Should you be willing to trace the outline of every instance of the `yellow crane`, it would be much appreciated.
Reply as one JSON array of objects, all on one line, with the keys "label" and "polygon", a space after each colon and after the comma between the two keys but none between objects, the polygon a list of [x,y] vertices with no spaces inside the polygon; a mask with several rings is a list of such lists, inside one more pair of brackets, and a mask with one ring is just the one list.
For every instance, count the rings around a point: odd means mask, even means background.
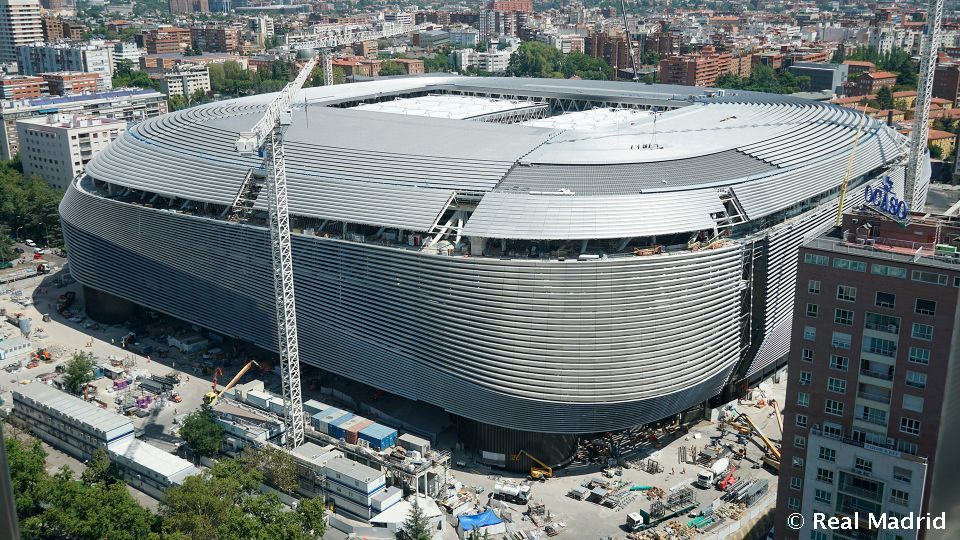
[{"label": "yellow crane", "polygon": [[741,414],[738,418],[743,419],[751,429],[762,441],[766,448],[766,452],[763,458],[763,462],[778,471],[780,470],[781,452],[779,448],[760,430],[746,414]]},{"label": "yellow crane", "polygon": [[537,465],[531,467],[530,474],[531,479],[538,480],[542,480],[553,477],[553,471],[551,467],[537,458],[531,455],[524,450],[522,450],[511,456],[512,460],[518,463],[522,457],[526,456]]},{"label": "yellow crane", "polygon": [[253,366],[260,366],[256,361],[251,359],[237,374],[220,392],[216,392],[216,379],[214,379],[214,389],[204,395],[204,404],[212,407],[225,392],[232,388],[249,369]]},{"label": "yellow crane", "polygon": [[[836,226],[842,225],[842,217],[844,205],[844,201],[848,188],[849,181],[851,176],[855,157],[860,138],[865,124],[870,121],[866,118],[858,124],[858,128],[853,141],[851,152],[849,157],[845,174],[841,187],[839,195],[838,210]],[[864,113],[865,115],[866,105],[864,105]]]}]

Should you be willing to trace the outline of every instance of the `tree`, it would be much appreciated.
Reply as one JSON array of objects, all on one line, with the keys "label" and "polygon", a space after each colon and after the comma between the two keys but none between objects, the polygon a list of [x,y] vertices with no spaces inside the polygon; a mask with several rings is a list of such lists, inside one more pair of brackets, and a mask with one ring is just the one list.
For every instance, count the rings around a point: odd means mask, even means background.
[{"label": "tree", "polygon": [[489,540],[489,531],[487,530],[484,531],[483,535],[481,535],[478,528],[472,529],[467,537],[467,540]]},{"label": "tree", "polygon": [[29,444],[9,436],[4,437],[3,442],[6,451],[9,471],[13,488],[17,513],[21,519],[32,515],[39,511],[42,502],[41,485],[46,476],[45,467],[46,452],[39,440],[34,440]]},{"label": "tree", "polygon": [[838,64],[842,64],[845,60],[845,49],[842,43],[836,49],[833,54],[831,59],[831,63]]},{"label": "tree", "polygon": [[612,69],[603,59],[590,57],[591,56],[581,53],[572,53],[562,56],[562,72],[564,76],[568,78],[576,76],[582,79],[599,80],[610,80],[612,76]]},{"label": "tree", "polygon": [[274,446],[265,446],[257,448],[252,447],[245,450],[243,454],[243,462],[250,468],[260,472],[268,484],[286,493],[293,493],[298,486],[297,467],[291,455]]},{"label": "tree", "polygon": [[507,70],[508,74],[520,77],[558,78],[562,76],[561,52],[549,44],[533,41],[522,42],[519,47],[511,56]]},{"label": "tree", "polygon": [[877,93],[876,98],[878,108],[885,110],[894,108],[894,102],[891,89],[885,86],[879,89]]},{"label": "tree", "polygon": [[943,155],[943,151],[941,147],[933,144],[928,144],[928,148],[930,153],[930,157],[933,159],[942,159]]},{"label": "tree", "polygon": [[93,380],[93,369],[95,366],[95,362],[91,353],[80,351],[73,354],[71,358],[66,364],[64,376],[64,383],[67,391],[74,394],[79,394],[90,381]]},{"label": "tree", "polygon": [[187,103],[185,98],[181,95],[173,95],[168,97],[168,104],[171,111],[181,110],[187,107]]},{"label": "tree", "polygon": [[8,227],[0,225],[0,263],[10,261],[17,258],[18,254],[15,252],[13,242],[10,236],[10,231]]},{"label": "tree", "polygon": [[194,453],[200,456],[210,457],[218,453],[221,447],[223,431],[222,427],[216,423],[210,411],[204,409],[192,412],[185,419],[180,429],[180,436]]},{"label": "tree", "polygon": [[301,521],[301,526],[305,532],[319,538],[324,536],[326,528],[326,523],[324,502],[324,498],[316,498],[301,500],[297,508],[297,512]]},{"label": "tree", "polygon": [[116,467],[109,459],[105,451],[98,448],[92,453],[91,457],[86,464],[86,468],[81,475],[81,480],[87,485],[100,483],[107,484],[111,484],[116,483],[119,477]]},{"label": "tree", "polygon": [[398,540],[430,540],[432,536],[429,523],[420,507],[415,497],[410,514],[397,533]]},{"label": "tree", "polygon": [[391,60],[387,60],[382,62],[380,72],[380,76],[389,76],[404,75],[406,72],[402,66],[397,62]]}]

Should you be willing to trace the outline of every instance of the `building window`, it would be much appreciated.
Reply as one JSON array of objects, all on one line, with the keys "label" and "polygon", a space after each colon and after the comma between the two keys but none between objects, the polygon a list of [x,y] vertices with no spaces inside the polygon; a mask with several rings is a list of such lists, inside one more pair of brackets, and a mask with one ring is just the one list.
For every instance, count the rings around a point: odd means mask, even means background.
[{"label": "building window", "polygon": [[924,365],[929,365],[930,355],[930,350],[928,349],[917,347],[910,347],[909,352],[909,362]]},{"label": "building window", "polygon": [[836,451],[837,450],[821,446],[819,450],[818,458],[825,461],[834,462],[836,461]]},{"label": "building window", "polygon": [[804,459],[800,457],[792,457],[792,466],[795,468],[802,469],[804,465]]},{"label": "building window", "polygon": [[912,479],[912,471],[908,469],[894,466],[893,469],[893,478],[898,481],[906,483],[911,483]]},{"label": "building window", "polygon": [[841,258],[835,258],[833,262],[833,267],[838,269],[859,272],[866,272],[866,262],[852,260]]},{"label": "building window", "polygon": [[836,423],[824,421],[822,428],[822,432],[824,436],[841,439],[843,434],[843,429],[841,425]]},{"label": "building window", "polygon": [[850,334],[843,333],[834,331],[832,335],[831,343],[832,347],[845,350],[849,350],[851,347],[852,338]]},{"label": "building window", "polygon": [[856,287],[842,285],[838,285],[837,298],[839,300],[848,301],[852,302],[856,300],[857,291]]},{"label": "building window", "polygon": [[795,435],[794,438],[794,444],[793,442],[794,447],[800,449],[804,449],[806,440],[805,436],[799,435]]},{"label": "building window", "polygon": [[862,348],[864,352],[895,358],[897,349],[895,341],[875,337],[869,336],[871,337],[864,336],[864,340]]},{"label": "building window", "polygon": [[851,326],[854,320],[854,311],[837,308],[836,307],[835,312],[834,323],[837,324]]},{"label": "building window", "polygon": [[898,278],[906,278],[906,270],[903,268],[878,264],[872,264],[871,271],[872,274]]},{"label": "building window", "polygon": [[836,400],[828,399],[825,401],[825,405],[824,409],[825,413],[837,416],[843,416],[843,403]]},{"label": "building window", "polygon": [[900,318],[898,317],[867,312],[865,320],[865,328],[871,330],[895,334],[899,334],[900,322]]},{"label": "building window", "polygon": [[926,387],[927,379],[927,375],[921,372],[909,371],[909,369],[906,373],[906,383],[907,385],[915,388],[922,389]]},{"label": "building window", "polygon": [[911,435],[919,436],[920,430],[921,421],[903,417],[905,418],[901,418],[900,427],[900,432]]},{"label": "building window", "polygon": [[802,352],[802,360],[806,362],[812,362],[814,358],[814,351],[810,349],[803,349]]},{"label": "building window", "polygon": [[831,355],[830,360],[829,367],[835,370],[844,372],[848,371],[849,363],[849,359],[850,358],[836,355]]},{"label": "building window", "polygon": [[789,497],[788,500],[787,504],[789,509],[794,510],[799,510],[800,508],[800,502],[798,498],[794,497]]},{"label": "building window", "polygon": [[810,400],[810,395],[805,392],[799,392],[797,396],[797,405],[800,406],[805,407],[809,406]]},{"label": "building window", "polygon": [[936,312],[936,302],[931,300],[920,299],[916,299],[915,306],[915,313],[922,315],[928,315],[933,316]]},{"label": "building window", "polygon": [[919,450],[918,444],[902,440],[898,440],[897,445],[897,449],[902,453],[910,455],[917,455]]},{"label": "building window", "polygon": [[905,506],[909,504],[909,493],[906,491],[894,488],[891,489],[890,502],[891,502]]},{"label": "building window", "polygon": [[799,384],[802,386],[806,386],[811,384],[812,380],[812,373],[807,371],[799,371]]},{"label": "building window", "polygon": [[810,540],[829,540],[827,534],[825,533],[820,531],[812,530],[810,533]]},{"label": "building window", "polygon": [[855,459],[854,469],[858,472],[866,475],[870,475],[873,471],[873,467],[872,460],[867,459],[857,456]]},{"label": "building window", "polygon": [[933,330],[933,326],[919,323],[913,323],[912,325],[911,336],[916,339],[928,341],[932,340]]},{"label": "building window", "polygon": [[832,484],[834,477],[834,471],[823,468],[817,468],[817,474],[816,479],[823,482]]},{"label": "building window", "polygon": [[815,491],[814,499],[819,502],[830,504],[831,502],[832,493],[826,490],[816,488]]},{"label": "building window", "polygon": [[806,415],[801,414],[797,414],[795,420],[795,426],[803,428],[807,427],[807,425],[808,419]]},{"label": "building window", "polygon": [[803,336],[805,340],[811,341],[815,340],[816,336],[816,328],[811,326],[804,326],[804,332]]},{"label": "building window", "polygon": [[832,377],[829,377],[827,387],[828,390],[835,393],[844,394],[846,389],[846,382],[845,380]]},{"label": "building window", "polygon": [[947,285],[947,276],[943,274],[916,270],[911,271],[911,280],[926,283],[941,285]]},{"label": "building window", "polygon": [[791,489],[796,490],[800,490],[802,486],[802,479],[799,477],[791,477],[790,481],[790,485]]},{"label": "building window", "polygon": [[902,408],[909,411],[920,413],[922,413],[923,409],[924,402],[924,398],[917,396],[906,394],[904,394],[902,401]]},{"label": "building window", "polygon": [[819,294],[821,291],[821,282],[818,280],[808,280],[808,292],[812,294]]},{"label": "building window", "polygon": [[896,295],[892,293],[876,292],[875,304],[877,307],[890,308],[894,308]]},{"label": "building window", "polygon": [[806,316],[816,318],[818,315],[818,305],[814,303],[806,303]]}]

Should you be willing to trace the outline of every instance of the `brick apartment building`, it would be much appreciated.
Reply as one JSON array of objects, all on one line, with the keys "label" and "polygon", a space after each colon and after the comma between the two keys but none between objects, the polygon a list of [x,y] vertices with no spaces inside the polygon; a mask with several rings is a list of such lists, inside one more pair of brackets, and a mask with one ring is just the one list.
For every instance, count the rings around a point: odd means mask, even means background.
[{"label": "brick apartment building", "polygon": [[423,60],[415,59],[394,59],[393,61],[402,67],[406,75],[414,75],[423,74],[425,71],[425,66]]},{"label": "brick apartment building", "polygon": [[667,84],[676,84],[690,86],[713,86],[720,75],[731,72],[732,57],[730,53],[719,53],[711,46],[706,46],[698,53],[662,58],[660,64],[660,82]]},{"label": "brick apartment building", "polygon": [[238,50],[240,45],[240,29],[231,27],[205,26],[200,27],[192,27],[190,30],[191,42],[193,47],[205,52],[234,52]]},{"label": "brick apartment building", "polygon": [[[848,93],[853,96],[862,96],[875,94],[883,87],[891,88],[896,85],[897,75],[891,72],[882,71],[880,72],[870,72],[862,73],[854,79]],[[847,77],[853,78],[852,74]]]},{"label": "brick apartment building", "polygon": [[40,74],[49,89],[49,93],[53,95],[65,96],[81,94],[85,92],[96,92],[99,78],[97,73],[63,71],[65,72],[53,72]]},{"label": "brick apartment building", "polygon": [[515,12],[534,13],[533,0],[491,0],[489,4],[489,9],[496,11],[507,12]]},{"label": "brick apartment building", "polygon": [[584,53],[592,57],[603,59],[613,68],[615,73],[618,69],[624,69],[632,67],[629,54],[629,48],[626,38],[622,32],[596,32],[590,34],[584,41]]},{"label": "brick apartment building", "polygon": [[861,74],[876,71],[876,67],[874,63],[867,61],[847,60],[842,63],[849,66],[849,76],[852,80]]},{"label": "brick apartment building", "polygon": [[382,63],[380,60],[372,60],[360,57],[350,57],[348,58],[335,58],[332,63],[334,67],[339,67],[344,70],[345,76],[375,77],[379,77]]},{"label": "brick apartment building", "polygon": [[950,64],[939,64],[936,68],[933,85],[933,96],[947,100],[955,106],[960,95],[960,64]]},{"label": "brick apartment building", "polygon": [[146,50],[146,54],[169,54],[186,52],[192,45],[191,30],[186,28],[170,27],[166,27],[145,32],[139,35],[137,41],[138,46]]},{"label": "brick apartment building", "polygon": [[14,100],[38,98],[48,93],[47,83],[41,76],[8,75],[0,78],[0,99],[5,100]]},{"label": "brick apartment building", "polygon": [[[873,209],[864,208],[845,214],[841,227],[804,245],[800,250],[783,433],[782,454],[775,522],[776,538],[790,540],[839,538],[888,540],[924,537],[915,530],[881,531],[867,527],[868,514],[904,515],[947,511],[947,531],[926,531],[926,539],[953,538],[960,527],[960,515],[948,513],[960,503],[960,492],[955,487],[960,455],[956,450],[960,424],[960,309],[960,264],[954,252],[960,240],[960,220],[913,215],[907,227]],[[814,531],[814,514],[853,517],[857,511],[861,521],[857,531]],[[799,513],[805,518],[803,527],[795,531],[787,525],[788,514]]]}]

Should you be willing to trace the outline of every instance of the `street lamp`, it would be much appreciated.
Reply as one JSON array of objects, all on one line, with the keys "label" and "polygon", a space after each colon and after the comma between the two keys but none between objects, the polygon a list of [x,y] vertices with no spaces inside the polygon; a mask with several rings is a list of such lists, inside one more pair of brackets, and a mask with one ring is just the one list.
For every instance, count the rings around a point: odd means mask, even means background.
[{"label": "street lamp", "polygon": [[16,229],[15,233],[15,237],[19,242],[20,238],[19,231],[25,227],[21,225],[21,226]]}]

